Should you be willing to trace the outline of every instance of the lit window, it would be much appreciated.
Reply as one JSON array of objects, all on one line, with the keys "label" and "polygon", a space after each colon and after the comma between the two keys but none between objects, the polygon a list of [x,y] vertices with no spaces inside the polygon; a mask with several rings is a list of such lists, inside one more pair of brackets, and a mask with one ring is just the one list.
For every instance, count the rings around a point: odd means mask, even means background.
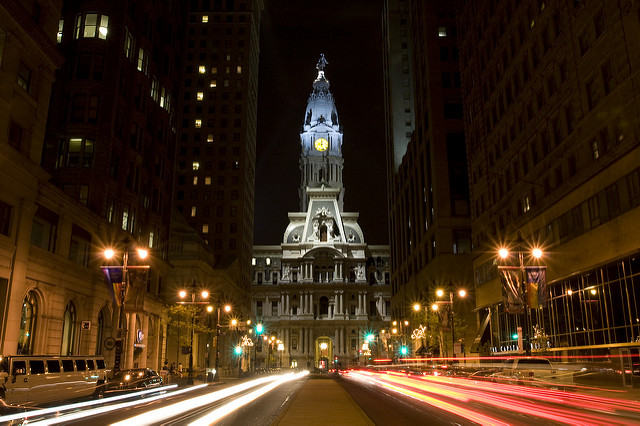
[{"label": "lit window", "polygon": [[255,266],[256,264],[256,259],[254,258],[252,258],[251,262],[252,266]]},{"label": "lit window", "polygon": [[238,65],[237,68],[236,72],[238,73],[236,74],[241,74],[242,72],[242,66]]},{"label": "lit window", "polygon": [[196,206],[192,206],[191,209],[191,217],[195,217],[196,216],[197,208]]},{"label": "lit window", "polygon": [[202,229],[202,233],[207,234],[209,231],[209,225],[207,224],[203,224]]},{"label": "lit window", "polygon": [[152,99],[156,102],[158,101],[158,81],[156,77],[153,77],[151,83],[151,95]]},{"label": "lit window", "polygon": [[210,85],[211,88],[213,88],[217,87],[217,81],[215,80],[211,80]]},{"label": "lit window", "polygon": [[225,60],[228,61],[232,60],[231,59],[231,54],[229,53],[228,52],[225,56]]},{"label": "lit window", "polygon": [[[127,58],[131,58],[131,53],[133,46],[133,37],[129,31],[128,28],[125,27],[126,34],[125,37],[124,51],[125,55]],[[78,28],[76,28],[76,33],[78,30]],[[77,22],[76,25],[77,27]]]},{"label": "lit window", "polygon": [[197,92],[197,96],[196,97],[198,101],[202,101],[204,97],[204,96],[203,92]]},{"label": "lit window", "polygon": [[206,70],[206,67],[204,65],[200,65],[198,68],[200,74],[205,74]]},{"label": "lit window", "polygon": [[86,38],[92,38],[96,36],[97,14],[93,13],[85,14],[84,28],[83,37]]},{"label": "lit window", "polygon": [[271,259],[270,258],[266,258],[266,264],[268,267],[271,263]]},{"label": "lit window", "polygon": [[212,74],[217,74],[218,70],[217,71],[217,66],[213,66],[211,70]]},{"label": "lit window", "polygon": [[202,124],[202,120],[200,119],[195,119],[195,128],[201,128]]},{"label": "lit window", "polygon": [[438,28],[438,36],[441,37],[445,37],[447,36],[447,32],[446,27],[441,26],[441,27]]},{"label": "lit window", "polygon": [[528,195],[525,195],[523,198],[523,212],[527,212],[529,211],[531,207],[530,204],[530,200]]},{"label": "lit window", "polygon": [[142,71],[145,57],[143,48],[139,48],[138,59],[137,71]]},{"label": "lit window", "polygon": [[205,185],[211,185],[212,179],[210,176],[206,176],[208,177],[205,177]]},{"label": "lit window", "polygon": [[62,18],[59,22],[59,26],[57,34],[57,43],[61,43],[62,39],[63,28],[64,24],[64,20]]},{"label": "lit window", "polygon": [[127,230],[128,228],[128,218],[129,214],[128,211],[128,207],[125,207],[123,212],[122,221],[122,226],[121,226],[123,230]]},{"label": "lit window", "polygon": [[207,143],[213,143],[213,133],[212,135],[211,133],[207,135]]},{"label": "lit window", "polygon": [[163,86],[160,91],[160,107],[163,108],[165,107],[166,97],[166,90]]},{"label": "lit window", "polygon": [[193,162],[192,165],[192,170],[196,171],[199,170],[199,162]]},{"label": "lit window", "polygon": [[202,18],[202,23],[207,23],[209,22],[209,18],[208,15],[203,15]]},{"label": "lit window", "polygon": [[193,179],[193,185],[197,185],[198,183],[198,176],[194,176]]},{"label": "lit window", "polygon": [[108,16],[102,15],[101,17],[99,30],[98,33],[98,37],[101,39],[106,39],[108,32],[108,24],[109,20]]},{"label": "lit window", "polygon": [[149,233],[149,247],[152,248],[153,248],[154,242],[154,233],[153,231]]}]

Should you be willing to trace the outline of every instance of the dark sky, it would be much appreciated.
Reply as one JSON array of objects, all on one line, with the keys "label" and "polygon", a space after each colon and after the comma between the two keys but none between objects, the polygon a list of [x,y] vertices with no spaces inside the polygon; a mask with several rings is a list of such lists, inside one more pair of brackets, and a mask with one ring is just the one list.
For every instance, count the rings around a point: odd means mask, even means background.
[{"label": "dark sky", "polygon": [[299,158],[301,150],[299,134],[312,84],[317,74],[315,66],[322,52],[329,63],[324,72],[330,82],[343,132],[344,184],[345,188],[344,211],[360,213],[359,223],[368,244],[388,244],[388,236],[383,113],[382,63],[382,0],[326,0],[321,2],[293,0],[267,0],[262,18],[258,103],[258,134],[257,145],[254,244],[263,245],[280,244],[288,222],[287,212],[299,211],[298,189],[300,182]]}]

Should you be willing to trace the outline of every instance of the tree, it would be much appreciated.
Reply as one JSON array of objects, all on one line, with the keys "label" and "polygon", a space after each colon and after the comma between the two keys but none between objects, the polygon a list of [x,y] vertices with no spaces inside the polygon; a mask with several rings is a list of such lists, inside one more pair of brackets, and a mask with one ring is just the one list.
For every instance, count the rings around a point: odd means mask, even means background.
[{"label": "tree", "polygon": [[201,333],[215,333],[215,326],[211,327],[208,326],[208,320],[206,312],[202,307],[195,305],[166,305],[164,310],[167,326],[167,338],[175,338],[177,343],[178,348],[191,346],[191,329],[193,324],[193,331],[194,335]]}]

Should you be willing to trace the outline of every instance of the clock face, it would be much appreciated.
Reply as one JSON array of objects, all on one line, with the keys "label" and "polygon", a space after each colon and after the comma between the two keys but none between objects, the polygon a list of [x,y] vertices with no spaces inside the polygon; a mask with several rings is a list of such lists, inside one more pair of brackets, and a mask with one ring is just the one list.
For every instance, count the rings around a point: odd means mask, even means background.
[{"label": "clock face", "polygon": [[328,149],[328,143],[327,139],[323,138],[318,138],[317,140],[316,138],[314,145],[316,150],[320,151],[324,151]]}]

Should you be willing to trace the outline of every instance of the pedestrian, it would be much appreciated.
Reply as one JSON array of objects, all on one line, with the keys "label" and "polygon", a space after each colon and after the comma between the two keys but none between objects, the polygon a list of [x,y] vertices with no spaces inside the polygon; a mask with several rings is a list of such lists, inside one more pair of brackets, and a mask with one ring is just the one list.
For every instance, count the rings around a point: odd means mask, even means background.
[{"label": "pedestrian", "polygon": [[163,368],[163,370],[169,370],[168,361],[169,360],[165,360]]},{"label": "pedestrian", "polygon": [[181,377],[182,377],[183,367],[181,362],[179,362],[178,367],[178,372]]},{"label": "pedestrian", "polygon": [[175,363],[176,362],[172,362],[170,368],[170,373],[173,374],[174,374],[176,368]]}]

